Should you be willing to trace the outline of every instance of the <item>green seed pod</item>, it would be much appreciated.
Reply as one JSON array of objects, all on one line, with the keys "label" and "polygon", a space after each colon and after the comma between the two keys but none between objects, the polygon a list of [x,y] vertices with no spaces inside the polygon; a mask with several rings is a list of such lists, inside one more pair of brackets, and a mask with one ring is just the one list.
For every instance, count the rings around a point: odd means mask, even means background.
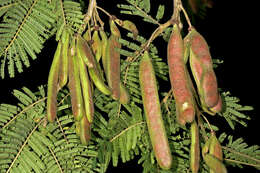
[{"label": "green seed pod", "polygon": [[191,130],[190,128],[191,134],[191,138],[190,155],[190,167],[192,171],[192,173],[197,173],[199,169],[200,154],[199,139],[199,131],[196,121],[193,121],[191,124]]},{"label": "green seed pod", "polygon": [[91,125],[88,121],[88,120],[86,116],[83,116],[81,120],[80,121],[80,139],[82,144],[87,145],[91,137]]},{"label": "green seed pod", "polygon": [[71,53],[73,53],[75,49],[75,38],[74,38],[70,53],[68,54],[69,64],[69,83],[68,83],[70,94],[71,99],[72,109],[73,114],[76,121],[80,121],[82,118],[84,114],[84,108],[82,95],[80,82],[79,69],[78,63],[76,55],[71,55]]},{"label": "green seed pod", "polygon": [[168,139],[166,135],[165,128],[163,122],[159,98],[155,74],[151,60],[149,57],[148,51],[145,51],[142,59],[140,63],[139,72],[139,77],[141,89],[144,108],[148,129],[155,156],[160,167],[164,169],[170,169],[172,164],[172,158],[171,153],[168,142]]},{"label": "green seed pod", "polygon": [[182,124],[180,125],[185,125],[187,121],[188,122],[191,123],[194,119],[195,115],[194,100],[189,76],[184,60],[184,54],[183,41],[179,30],[177,25],[175,23],[172,33],[168,42],[168,47],[167,51],[168,55],[167,54],[168,59],[169,73],[172,89],[175,100],[176,106],[176,112],[178,123]]},{"label": "green seed pod", "polygon": [[80,56],[77,56],[77,59],[79,67],[79,71],[80,81],[82,89],[83,98],[84,106],[85,113],[89,122],[92,123],[94,114],[93,94],[92,91],[90,80],[89,80],[87,68]]},{"label": "green seed pod", "polygon": [[208,167],[215,173],[227,173],[227,170],[224,164],[218,159],[212,155],[210,154],[206,154],[203,158]]},{"label": "green seed pod", "polygon": [[102,46],[103,46],[99,37],[98,32],[99,31],[95,30],[92,37],[93,41],[93,44],[91,46],[97,62],[99,62],[100,59],[102,54]]},{"label": "green seed pod", "polygon": [[127,90],[123,84],[121,82],[120,84],[120,99],[119,100],[121,104],[128,104],[129,102],[129,94]]},{"label": "green seed pod", "polygon": [[119,30],[117,26],[116,25],[115,21],[114,20],[110,20],[110,28],[111,34],[119,38],[121,37],[120,31]]},{"label": "green seed pod", "polygon": [[212,135],[212,139],[209,147],[209,154],[210,154],[214,156],[221,161],[223,161],[223,157],[221,144],[219,142],[215,135]]},{"label": "green seed pod", "polygon": [[105,66],[106,62],[107,52],[106,54],[107,50],[108,40],[106,33],[105,34],[104,30],[100,30],[99,32],[101,37],[102,51],[102,57],[101,55],[102,59],[102,63],[105,73],[107,70],[106,68],[108,67]]},{"label": "green seed pod", "polygon": [[59,67],[60,61],[60,57],[62,44],[59,40],[57,48],[55,52],[52,64],[50,70],[48,78],[47,95],[47,118],[49,122],[53,122],[55,120],[57,112],[57,102],[58,84]]},{"label": "green seed pod", "polygon": [[76,121],[75,124],[75,131],[78,136],[80,136],[80,121]]},{"label": "green seed pod", "polygon": [[133,37],[136,38],[139,32],[138,31],[136,26],[132,21],[126,20],[123,21],[116,19],[115,22],[125,29],[133,33]]},{"label": "green seed pod", "polygon": [[79,55],[83,60],[86,65],[90,68],[92,68],[94,65],[95,61],[96,61],[92,51],[88,44],[86,40],[84,40],[78,33],[77,38],[77,45],[76,43],[77,52]]},{"label": "green seed pod", "polygon": [[68,59],[69,43],[69,34],[65,29],[62,36],[62,37],[64,41],[62,45],[61,57],[59,71],[59,87],[60,89],[64,87],[67,83],[68,79]]}]

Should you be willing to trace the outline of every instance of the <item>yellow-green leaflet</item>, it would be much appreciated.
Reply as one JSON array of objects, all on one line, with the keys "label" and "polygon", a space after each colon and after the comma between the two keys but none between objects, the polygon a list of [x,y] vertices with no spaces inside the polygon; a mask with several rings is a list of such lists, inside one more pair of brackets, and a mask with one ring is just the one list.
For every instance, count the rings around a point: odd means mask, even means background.
[{"label": "yellow-green leaflet", "polygon": [[59,69],[60,70],[59,73],[59,87],[60,89],[64,87],[66,84],[68,80],[68,59],[69,43],[69,33],[66,31],[64,31],[63,34],[62,39],[63,37],[62,41],[64,38],[64,41],[62,45],[61,56],[61,61]]},{"label": "yellow-green leaflet", "polygon": [[47,95],[47,118],[49,122],[53,122],[55,120],[57,112],[57,101],[58,83],[59,67],[61,50],[61,41],[59,41],[58,44],[57,48],[55,52],[54,56],[50,70],[48,78]]},{"label": "yellow-green leaflet", "polygon": [[93,120],[94,110],[93,99],[90,82],[88,75],[87,69],[83,61],[80,56],[77,56],[77,58],[79,66],[79,72],[81,84],[83,97],[84,107],[85,113],[89,122],[91,123]]}]

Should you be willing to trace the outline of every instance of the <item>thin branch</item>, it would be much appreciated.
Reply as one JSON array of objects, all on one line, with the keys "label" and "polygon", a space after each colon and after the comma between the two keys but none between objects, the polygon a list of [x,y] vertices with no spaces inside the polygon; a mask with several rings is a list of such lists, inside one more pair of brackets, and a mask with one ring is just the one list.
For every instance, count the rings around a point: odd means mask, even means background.
[{"label": "thin branch", "polygon": [[226,158],[223,160],[230,162],[236,163],[237,164],[241,164],[249,166],[258,167],[260,168],[260,165],[257,165],[244,162],[230,159],[226,159]]},{"label": "thin branch", "polygon": [[59,163],[59,162],[56,157],[54,153],[50,147],[49,148],[49,149],[55,161],[58,166],[61,173],[63,173],[63,171],[60,164]]},{"label": "thin branch", "polygon": [[134,4],[130,4],[132,5],[139,11],[152,21],[154,23],[158,25],[160,25],[160,23],[152,17],[145,12],[140,8]]},{"label": "thin branch", "polygon": [[180,8],[184,14],[186,20],[189,26],[189,30],[191,30],[193,27],[190,20],[186,11],[183,7],[181,3]]},{"label": "thin branch", "polygon": [[257,162],[260,163],[260,160],[254,158],[250,156],[243,153],[239,152],[227,147],[223,146],[222,145],[222,149],[226,150],[232,153],[239,155],[243,157]]},{"label": "thin branch", "polygon": [[112,15],[102,8],[98,6],[95,7],[100,10],[108,16],[110,17],[108,18],[112,18]]}]

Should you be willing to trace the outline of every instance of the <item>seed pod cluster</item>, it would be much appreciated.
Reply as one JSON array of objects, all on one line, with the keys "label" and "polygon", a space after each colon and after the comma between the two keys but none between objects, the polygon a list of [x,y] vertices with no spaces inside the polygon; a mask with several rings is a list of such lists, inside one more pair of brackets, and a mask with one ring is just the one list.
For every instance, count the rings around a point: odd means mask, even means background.
[{"label": "seed pod cluster", "polygon": [[[177,121],[180,125],[184,125],[187,123],[191,123],[190,131],[191,133],[190,158],[190,168],[193,173],[197,173],[199,169],[200,154],[199,139],[199,132],[195,117],[195,113],[199,110],[197,106],[198,105],[206,112],[211,115],[214,115],[222,110],[222,101],[218,89],[217,80],[214,71],[211,57],[208,46],[204,38],[193,28],[190,31],[187,36],[183,40],[177,24],[174,24],[170,38],[168,42],[167,55],[169,74],[173,95],[175,100],[176,116]],[[222,154],[221,147],[216,138],[212,137],[210,147],[204,147],[203,152],[203,158],[211,170],[216,171],[225,172],[226,170],[222,162]],[[187,64],[189,63],[192,75],[189,74]],[[196,90],[191,77],[192,76],[196,85]],[[208,152],[210,155],[204,154]]]},{"label": "seed pod cluster", "polygon": [[[69,89],[73,114],[75,119],[76,133],[79,136],[82,143],[87,144],[90,139],[91,133],[91,124],[93,121],[94,112],[93,93],[93,84],[101,92],[106,95],[110,95],[114,99],[119,101],[120,103],[125,104],[129,103],[129,94],[126,88],[120,80],[120,55],[119,50],[122,46],[119,42],[120,32],[116,25],[115,21],[111,19],[110,22],[110,28],[111,34],[109,39],[103,29],[97,26],[87,30],[82,37],[80,34],[73,35],[70,30],[65,27],[64,28],[54,56],[49,74],[48,81],[47,114],[47,118],[49,122],[54,122],[57,115],[57,97],[58,91],[67,85]],[[129,21],[123,26],[134,32],[138,32]],[[102,59],[103,68],[107,81],[106,83],[101,67],[99,63],[100,59]]]}]

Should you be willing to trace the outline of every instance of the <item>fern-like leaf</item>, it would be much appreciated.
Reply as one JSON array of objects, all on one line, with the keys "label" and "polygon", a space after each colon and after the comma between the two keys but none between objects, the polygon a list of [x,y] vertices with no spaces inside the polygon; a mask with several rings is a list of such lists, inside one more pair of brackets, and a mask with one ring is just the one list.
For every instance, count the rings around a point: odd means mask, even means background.
[{"label": "fern-like leaf", "polygon": [[250,117],[242,112],[245,112],[253,110],[253,107],[249,106],[243,106],[238,103],[239,101],[239,99],[235,97],[230,96],[230,93],[228,92],[224,92],[226,93],[223,93],[224,100],[224,104],[225,104],[223,113],[220,113],[220,115],[224,117],[232,129],[235,129],[235,123],[238,123],[246,127],[247,125],[245,121],[246,120],[250,120]]},{"label": "fern-like leaf", "polygon": [[11,1],[5,5],[13,6],[11,8],[7,8],[2,23],[0,23],[0,36],[1,40],[0,49],[1,69],[1,77],[4,78],[5,74],[5,65],[7,62],[8,68],[9,76],[14,78],[15,74],[15,65],[18,72],[23,72],[23,66],[30,67],[29,58],[36,59],[38,54],[43,47],[43,43],[49,38],[50,34],[50,30],[53,26],[55,17],[53,14],[52,8],[47,1],[33,0],[29,0],[27,1]]}]

